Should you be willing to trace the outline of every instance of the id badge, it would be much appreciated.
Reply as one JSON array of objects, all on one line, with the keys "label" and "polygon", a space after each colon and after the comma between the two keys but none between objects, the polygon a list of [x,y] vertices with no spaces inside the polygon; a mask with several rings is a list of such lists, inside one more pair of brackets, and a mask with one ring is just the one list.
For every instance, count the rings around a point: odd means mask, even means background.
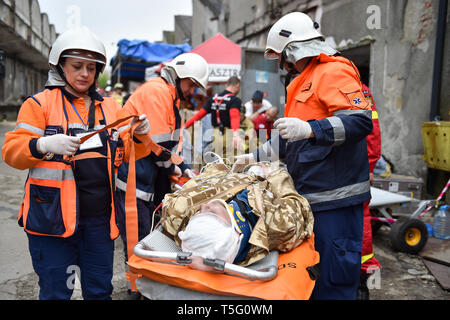
[{"label": "id badge", "polygon": [[[80,146],[79,150],[81,151],[93,149],[101,147],[103,147],[103,144],[99,135],[100,134],[97,134],[90,138],[82,144]],[[88,132],[86,133],[82,133],[75,135],[80,138],[81,138],[92,133],[93,132]]]}]

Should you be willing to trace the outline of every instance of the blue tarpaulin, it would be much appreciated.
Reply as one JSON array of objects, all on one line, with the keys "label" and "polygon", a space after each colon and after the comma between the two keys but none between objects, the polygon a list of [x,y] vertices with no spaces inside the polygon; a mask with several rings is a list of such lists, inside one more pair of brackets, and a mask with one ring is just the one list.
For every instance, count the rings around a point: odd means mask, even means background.
[{"label": "blue tarpaulin", "polygon": [[[118,42],[118,53],[111,61],[111,65],[114,66],[118,63],[118,56],[120,53],[120,60],[122,63],[120,73],[122,77],[145,78],[145,69],[150,66],[160,63],[168,61],[183,53],[190,52],[192,48],[188,43],[176,45],[163,43],[157,43],[139,40],[129,40],[123,39]],[[113,75],[117,75],[118,71],[117,69]]]}]

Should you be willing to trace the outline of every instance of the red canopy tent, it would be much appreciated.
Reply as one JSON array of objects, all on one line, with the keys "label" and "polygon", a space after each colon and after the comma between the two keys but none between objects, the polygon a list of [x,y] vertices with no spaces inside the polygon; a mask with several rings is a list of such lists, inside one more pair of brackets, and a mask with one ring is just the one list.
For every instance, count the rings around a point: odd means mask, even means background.
[{"label": "red canopy tent", "polygon": [[189,52],[197,53],[202,56],[209,64],[210,72],[209,82],[216,83],[225,82],[232,76],[239,76],[241,69],[241,47],[224,36],[220,32],[217,35],[211,38]]}]

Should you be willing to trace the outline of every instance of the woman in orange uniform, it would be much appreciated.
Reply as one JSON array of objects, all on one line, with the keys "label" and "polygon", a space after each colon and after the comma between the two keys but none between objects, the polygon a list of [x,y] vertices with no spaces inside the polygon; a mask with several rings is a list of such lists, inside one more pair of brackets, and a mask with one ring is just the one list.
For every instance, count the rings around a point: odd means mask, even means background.
[{"label": "woman in orange uniform", "polygon": [[[106,53],[103,43],[86,28],[70,30],[59,36],[53,45],[49,57],[50,73],[44,91],[26,99],[20,110],[15,130],[7,133],[2,152],[4,161],[10,166],[20,170],[29,169],[24,200],[19,213],[19,223],[27,233],[33,268],[39,277],[40,299],[71,299],[76,272],[80,280],[84,299],[111,299],[112,289],[114,240],[119,234],[115,219],[114,198],[114,173],[120,163],[127,155],[123,147],[130,138],[128,130],[119,134],[114,128],[103,131],[82,144],[80,138],[90,132],[98,131],[115,122],[120,114],[121,107],[111,98],[103,98],[96,92],[96,81],[106,64]],[[145,116],[134,117],[132,122],[140,121],[135,130],[135,150],[138,158],[146,155],[145,143],[149,138],[149,123]]]}]

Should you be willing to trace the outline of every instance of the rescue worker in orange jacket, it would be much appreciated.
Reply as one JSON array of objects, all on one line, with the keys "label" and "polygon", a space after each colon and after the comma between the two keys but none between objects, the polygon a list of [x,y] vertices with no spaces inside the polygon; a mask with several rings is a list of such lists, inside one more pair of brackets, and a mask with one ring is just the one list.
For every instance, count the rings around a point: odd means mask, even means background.
[{"label": "rescue worker in orange jacket", "polygon": [[287,102],[285,108],[285,117],[276,121],[274,127],[279,133],[252,154],[238,156],[233,168],[234,171],[254,161],[283,159],[293,179],[297,192],[308,200],[314,215],[315,248],[320,254],[321,274],[317,280],[311,299],[356,299],[360,273],[363,220],[363,203],[370,200],[370,191],[368,157],[365,137],[372,131],[371,110],[363,95],[359,73],[353,63],[339,55],[336,50],[327,45],[322,34],[317,30],[319,26],[308,15],[298,12],[294,12],[286,15],[274,24],[269,32],[265,54],[266,58],[277,59],[280,67],[288,71],[290,76],[296,76],[287,87]]},{"label": "rescue worker in orange jacket", "polygon": [[[120,115],[120,106],[111,98],[102,98],[96,91],[96,80],[105,67],[107,59],[105,48],[101,41],[85,27],[68,31],[59,36],[53,45],[49,57],[50,73],[44,91],[26,99],[19,112],[15,130],[6,134],[2,155],[5,162],[16,169],[29,171],[25,187],[25,197],[19,213],[19,223],[27,233],[33,268],[39,277],[40,299],[71,299],[76,272],[79,277],[84,299],[111,299],[112,290],[114,240],[119,234],[115,218],[114,195],[115,183],[113,178],[118,165],[127,157],[127,141],[131,141],[128,130],[120,134],[114,128],[101,132],[82,144],[80,138],[88,132],[94,132],[114,123]],[[140,121],[135,131],[135,148],[137,159],[148,154],[143,142],[150,141],[148,121],[143,114],[139,119],[133,118],[133,125]]]},{"label": "rescue worker in orange jacket", "polygon": [[[206,91],[209,74],[208,64],[200,55],[193,53],[185,53],[175,58],[161,70],[161,76],[150,80],[139,87],[128,100],[123,109],[124,113],[135,114],[146,114],[150,122],[151,127],[150,132],[153,141],[173,152],[181,152],[182,134],[182,121],[179,113],[180,101],[193,96],[195,89],[199,88]],[[136,162],[136,191],[138,215],[138,240],[149,234],[154,210],[162,201],[165,194],[171,192],[170,175],[193,177],[194,173],[189,166],[183,163],[177,166],[173,164],[168,160],[153,153]],[[124,204],[128,173],[128,166],[125,162],[119,169],[116,182],[118,187],[117,194],[118,199],[122,199],[118,207],[117,216],[122,237],[126,248],[125,211]]]},{"label": "rescue worker in orange jacket", "polygon": [[[369,206],[369,202],[364,202],[364,209],[363,234],[361,269],[360,282],[358,289],[358,300],[369,300],[369,290],[367,286],[368,277],[381,267],[379,262],[373,254],[372,237],[371,216]],[[370,90],[364,83],[362,89],[365,97],[372,109],[372,114],[373,130],[367,137],[367,144],[369,163],[370,180],[372,185],[373,179],[373,172],[376,164],[381,155],[381,135],[377,108]]]}]

